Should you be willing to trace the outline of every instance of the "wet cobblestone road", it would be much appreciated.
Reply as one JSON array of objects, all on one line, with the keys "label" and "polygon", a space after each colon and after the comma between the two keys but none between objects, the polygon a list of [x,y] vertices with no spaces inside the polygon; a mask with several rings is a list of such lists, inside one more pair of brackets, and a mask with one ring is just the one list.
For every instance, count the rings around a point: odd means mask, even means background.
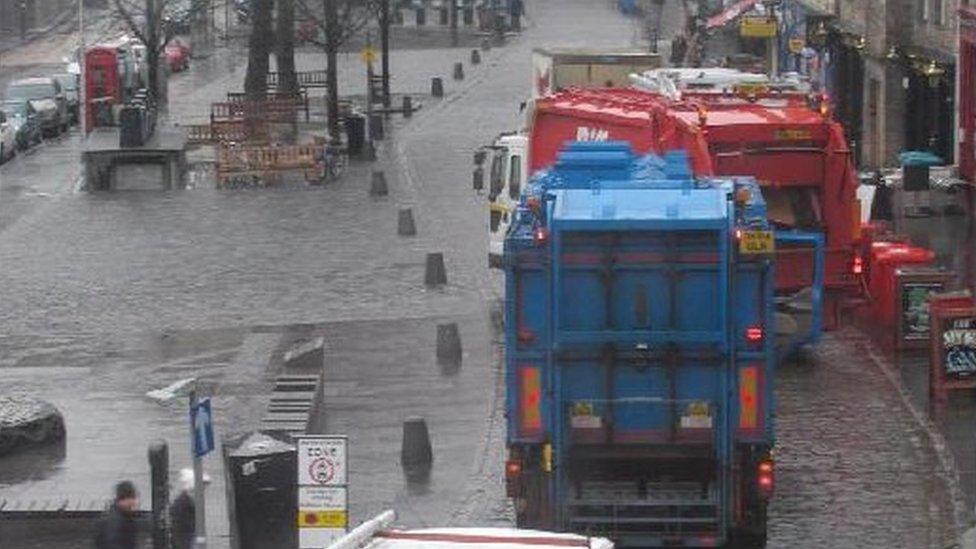
[{"label": "wet cobblestone road", "polygon": [[[184,466],[186,452],[180,411],[155,407],[140,395],[188,372],[199,372],[213,382],[219,432],[253,429],[261,415],[262,393],[280,364],[281,351],[298,338],[323,335],[327,342],[327,420],[330,430],[351,435],[352,521],[362,520],[390,505],[399,508],[403,526],[505,523],[511,520],[501,481],[504,432],[501,412],[500,351],[492,317],[501,282],[485,269],[485,200],[470,191],[471,150],[518,124],[518,105],[529,92],[530,48],[544,46],[630,47],[640,37],[635,22],[616,13],[614,1],[536,0],[529,3],[530,28],[513,43],[486,53],[483,65],[469,68],[466,81],[449,82],[445,100],[424,99],[424,109],[408,123],[398,122],[379,152],[392,189],[388,199],[368,198],[368,167],[354,167],[343,182],[319,189],[290,188],[221,192],[204,187],[184,192],[90,195],[74,191],[78,139],[72,136],[2,167],[0,212],[0,384],[51,400],[64,410],[69,433],[65,453],[48,458],[0,462],[0,498],[103,494],[120,473],[146,485],[145,444],[159,435],[171,439],[174,467]],[[952,540],[962,514],[949,487],[955,481],[884,369],[873,362],[856,331],[828,335],[812,364],[783,366],[778,383],[778,491],[771,513],[770,547],[942,547]],[[242,62],[217,56],[174,79],[172,96],[181,102],[176,114],[192,118],[244,79]],[[409,414],[428,418],[435,449],[435,471],[427,484],[408,484],[398,466],[400,423]],[[464,49],[396,52],[394,91],[424,90],[431,76],[446,75],[453,62],[466,58]],[[451,321],[459,324],[466,354],[460,370],[443,371],[433,358],[436,324]],[[445,252],[450,283],[442,290],[425,290],[422,283],[424,253]],[[396,237],[396,209],[414,207],[420,235],[408,240]],[[680,20],[680,6],[668,1],[663,27],[667,38]],[[226,531],[216,530],[215,547],[226,546]],[[306,53],[300,62],[313,67],[318,60]]]}]

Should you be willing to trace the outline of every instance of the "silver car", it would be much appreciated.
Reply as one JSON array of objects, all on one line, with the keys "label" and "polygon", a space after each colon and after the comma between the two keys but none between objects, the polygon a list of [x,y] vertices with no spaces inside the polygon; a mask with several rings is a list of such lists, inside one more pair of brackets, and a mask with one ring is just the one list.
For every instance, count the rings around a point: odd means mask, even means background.
[{"label": "silver car", "polygon": [[[66,131],[70,123],[71,115],[68,110],[67,99],[58,81],[50,77],[37,77],[18,80],[9,84],[4,95],[5,99],[29,100],[40,115],[42,129],[46,135],[55,136],[62,132]],[[53,113],[51,107],[53,103]]]}]

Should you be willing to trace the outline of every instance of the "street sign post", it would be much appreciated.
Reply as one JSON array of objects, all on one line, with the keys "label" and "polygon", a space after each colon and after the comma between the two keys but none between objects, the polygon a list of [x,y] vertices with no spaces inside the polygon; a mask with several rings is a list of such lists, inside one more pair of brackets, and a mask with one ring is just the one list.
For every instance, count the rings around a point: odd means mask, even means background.
[{"label": "street sign post", "polygon": [[342,435],[306,435],[297,437],[298,463],[297,468],[299,549],[316,549],[327,546],[348,532],[347,438]]}]

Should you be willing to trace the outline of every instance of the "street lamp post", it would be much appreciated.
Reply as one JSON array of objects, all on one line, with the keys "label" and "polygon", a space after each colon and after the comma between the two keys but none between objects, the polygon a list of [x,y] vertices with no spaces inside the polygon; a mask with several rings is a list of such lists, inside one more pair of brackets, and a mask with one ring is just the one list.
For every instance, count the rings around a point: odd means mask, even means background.
[{"label": "street lamp post", "polygon": [[[193,459],[194,489],[195,528],[193,545],[195,549],[207,549],[204,480],[202,458],[195,450],[196,439],[198,435],[198,428],[191,419],[189,423],[191,447],[191,452]],[[195,377],[180,380],[164,388],[147,392],[146,396],[161,403],[167,403],[182,396],[187,396],[189,400],[190,411],[197,409],[199,403],[198,394],[198,381]]]},{"label": "street lamp post", "polygon": [[78,92],[79,96],[78,117],[78,125],[81,130],[83,139],[85,137],[87,128],[86,89],[86,69],[84,11],[84,0],[78,0],[79,45],[76,59],[79,69],[79,75]]}]

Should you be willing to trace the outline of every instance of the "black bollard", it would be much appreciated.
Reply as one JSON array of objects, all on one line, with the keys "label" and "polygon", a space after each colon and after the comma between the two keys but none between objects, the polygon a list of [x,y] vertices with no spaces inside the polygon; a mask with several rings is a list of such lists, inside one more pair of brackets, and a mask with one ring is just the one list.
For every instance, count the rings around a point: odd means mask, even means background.
[{"label": "black bollard", "polygon": [[412,104],[412,100],[411,96],[404,96],[402,100],[402,106],[403,116],[407,118],[411,117],[413,111]]},{"label": "black bollard", "polygon": [[403,422],[403,433],[401,451],[401,464],[406,468],[430,468],[433,460],[432,447],[428,428],[425,419],[418,417],[410,417]]},{"label": "black bollard", "polygon": [[443,254],[441,253],[428,253],[426,258],[425,283],[428,287],[432,287],[447,284],[447,277]]},{"label": "black bollard", "polygon": [[453,77],[456,80],[464,80],[464,74],[463,63],[458,62],[454,64]]},{"label": "black bollard", "polygon": [[377,156],[375,147],[371,139],[368,139],[364,142],[360,156],[360,159],[367,161],[373,161],[377,160]]},{"label": "black bollard", "polygon": [[370,139],[381,141],[385,138],[384,130],[383,119],[381,114],[374,113],[369,116],[369,133]]},{"label": "black bollard", "polygon": [[470,55],[470,61],[472,65],[476,65],[480,64],[481,58],[480,51],[477,49],[472,49]]},{"label": "black bollard", "polygon": [[437,343],[436,354],[438,364],[445,365],[451,365],[458,366],[462,361],[462,346],[457,323],[437,324]]},{"label": "black bollard", "polygon": [[148,458],[150,466],[151,484],[151,507],[152,519],[151,528],[153,549],[170,549],[170,534],[168,526],[169,490],[169,470],[168,447],[166,441],[158,440],[150,444],[148,451]]},{"label": "black bollard", "polygon": [[444,93],[443,84],[442,78],[438,77],[433,77],[431,81],[431,95],[434,97],[443,97]]},{"label": "black bollard", "polygon": [[371,178],[370,195],[376,197],[388,195],[388,187],[384,171],[372,171]]},{"label": "black bollard", "polygon": [[417,232],[414,219],[411,208],[404,208],[399,210],[398,215],[398,235],[403,236],[414,236]]}]

